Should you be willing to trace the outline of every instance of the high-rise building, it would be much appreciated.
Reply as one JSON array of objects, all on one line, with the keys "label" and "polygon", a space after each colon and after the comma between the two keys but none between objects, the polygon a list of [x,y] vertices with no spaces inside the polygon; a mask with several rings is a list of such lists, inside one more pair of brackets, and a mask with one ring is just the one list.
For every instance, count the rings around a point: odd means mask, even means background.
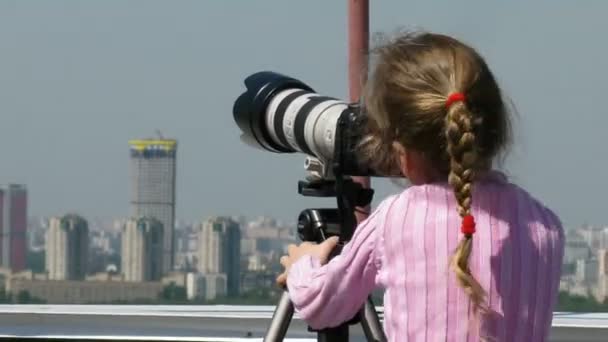
[{"label": "high-rise building", "polygon": [[240,244],[241,234],[239,224],[231,219],[226,217],[215,217],[207,220],[200,225],[199,230],[199,267],[198,271],[203,274],[215,274],[222,273],[226,275],[226,293],[230,296],[234,296],[238,295],[240,287]]},{"label": "high-rise building", "polygon": [[88,263],[89,230],[87,221],[78,215],[70,214],[59,218],[55,217],[50,219],[49,226],[46,238],[46,269],[51,280],[83,280],[86,275]]},{"label": "high-rise building", "polygon": [[188,273],[186,280],[186,291],[188,300],[196,299],[213,300],[219,297],[226,295],[227,285],[226,274],[222,273],[214,273],[212,274],[208,273],[204,274],[200,273]]},{"label": "high-rise building", "polygon": [[576,281],[582,284],[588,285],[597,284],[598,279],[599,260],[595,258],[585,259],[585,260],[581,259],[576,261],[575,266],[575,273],[574,277]]},{"label": "high-rise building", "polygon": [[163,274],[168,272],[174,267],[174,252],[175,248],[174,237],[175,197],[176,171],[176,161],[177,141],[167,139],[149,139],[147,140],[135,140],[129,141],[130,149],[130,182],[131,186],[130,197],[130,217],[150,217],[158,219],[163,225]]},{"label": "high-rise building", "polygon": [[0,266],[15,271],[22,271],[26,266],[27,239],[26,235],[27,225],[27,191],[24,185],[9,184],[9,185],[0,187]]},{"label": "high-rise building", "polygon": [[127,221],[122,230],[122,251],[121,255],[122,265],[122,271],[126,281],[138,282],[147,281],[157,281],[161,279],[162,275],[162,265],[163,257],[162,253],[163,233],[163,228],[162,224],[159,220],[152,218],[141,218],[137,219],[131,219]]},{"label": "high-rise building", "polygon": [[598,261],[598,281],[596,297],[597,301],[603,302],[608,299],[608,249],[601,249],[597,251]]},{"label": "high-rise building", "polygon": [[604,227],[602,230],[601,237],[600,249],[608,249],[608,227]]}]

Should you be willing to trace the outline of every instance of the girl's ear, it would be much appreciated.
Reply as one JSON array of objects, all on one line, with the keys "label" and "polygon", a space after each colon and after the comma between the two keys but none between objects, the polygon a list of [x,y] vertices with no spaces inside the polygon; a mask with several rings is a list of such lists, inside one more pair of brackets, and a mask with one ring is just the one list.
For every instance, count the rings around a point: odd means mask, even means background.
[{"label": "girl's ear", "polygon": [[438,178],[438,176],[431,166],[423,153],[413,149],[407,149],[401,144],[394,141],[393,146],[395,157],[402,175],[410,181],[411,183],[416,185],[430,182]]},{"label": "girl's ear", "polygon": [[399,169],[402,175],[406,178],[408,178],[408,176],[411,172],[410,168],[412,164],[411,161],[411,157],[401,143],[397,142],[393,142],[393,147],[396,160],[398,164]]}]

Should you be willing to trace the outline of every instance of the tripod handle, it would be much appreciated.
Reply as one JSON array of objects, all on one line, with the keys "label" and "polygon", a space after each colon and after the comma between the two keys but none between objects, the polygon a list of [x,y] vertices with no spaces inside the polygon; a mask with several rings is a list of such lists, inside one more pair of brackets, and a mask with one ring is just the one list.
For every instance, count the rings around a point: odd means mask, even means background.
[{"label": "tripod handle", "polygon": [[276,306],[270,325],[263,340],[265,342],[278,342],[283,341],[285,337],[294,313],[294,307],[287,291],[284,291]]}]

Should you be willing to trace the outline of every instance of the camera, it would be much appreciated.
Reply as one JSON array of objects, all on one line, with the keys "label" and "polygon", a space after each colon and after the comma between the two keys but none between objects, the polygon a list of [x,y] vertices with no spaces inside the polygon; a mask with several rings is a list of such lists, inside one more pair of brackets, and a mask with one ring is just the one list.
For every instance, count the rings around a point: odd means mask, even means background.
[{"label": "camera", "polygon": [[311,87],[296,79],[275,72],[263,71],[248,76],[244,81],[246,89],[235,101],[233,109],[234,119],[242,131],[241,140],[252,146],[276,153],[291,153],[300,152],[308,155],[304,166],[313,176],[323,179],[332,178],[337,171],[344,175],[355,176],[378,176],[372,169],[362,163],[357,155],[357,146],[363,135],[366,117],[358,104],[349,103],[330,97],[317,94]]},{"label": "camera", "polygon": [[[373,196],[373,191],[354,181],[351,176],[380,176],[360,160],[357,150],[366,128],[366,117],[358,104],[347,103],[331,97],[319,95],[309,86],[298,80],[275,72],[263,71],[248,76],[244,81],[246,89],[236,100],[233,107],[234,119],[242,131],[241,140],[250,146],[277,153],[293,153],[298,152],[306,154],[305,168],[308,172],[307,180],[298,182],[298,193],[304,196],[325,197],[336,197],[338,208],[305,209],[299,214],[297,228],[299,237],[303,241],[320,243],[331,236],[339,236],[339,244],[331,253],[330,258],[340,253],[344,244],[352,238],[357,222],[355,215],[357,208],[369,205]],[[360,322],[369,340],[384,341],[381,325],[372,301],[369,297],[360,312],[352,319],[338,327],[318,331],[318,341],[348,341],[348,325]],[[282,341],[293,316],[294,308],[288,293],[284,292],[276,306],[270,325],[263,341]]]}]

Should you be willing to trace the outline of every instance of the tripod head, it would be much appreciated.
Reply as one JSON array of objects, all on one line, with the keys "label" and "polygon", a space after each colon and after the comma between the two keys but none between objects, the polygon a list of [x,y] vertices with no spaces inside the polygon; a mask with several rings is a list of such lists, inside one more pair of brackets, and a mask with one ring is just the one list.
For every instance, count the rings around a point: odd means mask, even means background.
[{"label": "tripod head", "polygon": [[[334,168],[334,179],[327,179],[311,177],[309,181],[298,181],[298,193],[303,196],[312,197],[335,197],[337,201],[337,208],[304,209],[299,215],[297,229],[300,240],[319,243],[332,236],[339,236],[339,245],[331,252],[330,259],[340,253],[344,244],[350,240],[357,225],[355,213],[356,207],[363,207],[370,204],[374,193],[372,189],[363,188],[360,184],[344,176]],[[359,315],[355,315],[350,321],[346,322],[348,326],[359,322]]]},{"label": "tripod head", "polygon": [[363,207],[369,205],[373,197],[374,190],[364,188],[358,183],[354,182],[352,179],[341,176],[337,176],[335,180],[328,180],[322,179],[310,181],[300,181],[298,184],[298,193],[303,196],[314,197],[336,197],[337,203],[337,208],[328,208],[306,209],[301,212],[298,218],[298,234],[301,240],[319,243],[332,236],[339,236],[341,244],[349,241],[353,234],[357,224],[355,214],[356,207]]}]

